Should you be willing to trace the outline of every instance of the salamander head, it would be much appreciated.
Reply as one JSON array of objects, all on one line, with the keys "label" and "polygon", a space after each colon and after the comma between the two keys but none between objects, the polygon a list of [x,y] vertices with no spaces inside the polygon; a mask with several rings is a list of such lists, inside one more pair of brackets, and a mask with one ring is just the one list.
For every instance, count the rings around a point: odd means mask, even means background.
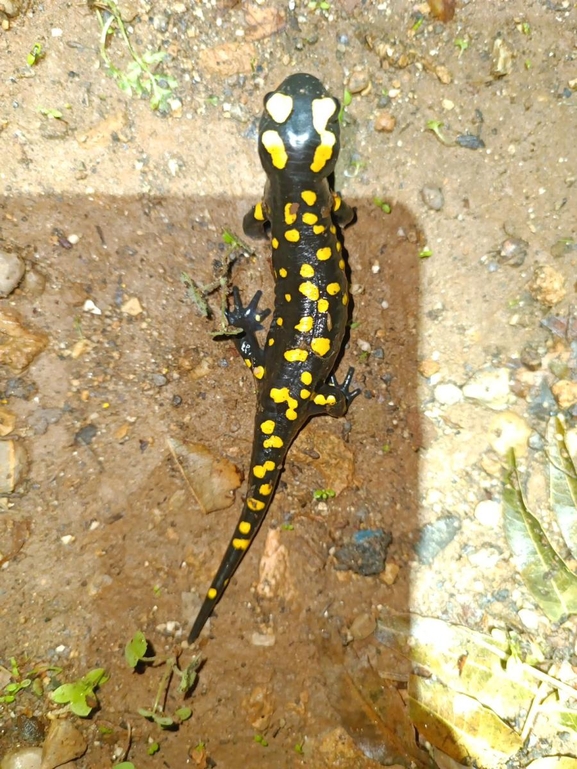
[{"label": "salamander head", "polygon": [[298,173],[318,174],[320,178],[326,177],[334,170],[340,147],[340,128],[338,118],[340,107],[338,99],[330,96],[320,81],[310,74],[298,73],[287,77],[275,91],[265,95],[264,109],[259,128],[259,154],[264,168],[268,175],[284,172],[291,175]]}]

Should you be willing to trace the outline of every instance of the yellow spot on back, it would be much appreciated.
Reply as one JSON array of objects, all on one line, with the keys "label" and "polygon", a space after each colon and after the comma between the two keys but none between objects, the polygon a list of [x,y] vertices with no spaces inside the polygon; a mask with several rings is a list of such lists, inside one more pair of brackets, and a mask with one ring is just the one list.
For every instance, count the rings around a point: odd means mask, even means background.
[{"label": "yellow spot on back", "polygon": [[314,225],[318,221],[318,217],[314,214],[308,212],[303,214],[302,219],[303,223],[307,224],[308,225]]},{"label": "yellow spot on back", "polygon": [[345,293],[342,298],[342,304],[346,306],[348,303],[348,294]]},{"label": "yellow spot on back", "polygon": [[278,404],[285,402],[289,405],[290,408],[295,408],[298,404],[297,400],[291,397],[288,387],[281,388],[271,388],[270,392],[270,396],[273,401]]},{"label": "yellow spot on back", "polygon": [[256,477],[260,478],[264,478],[266,471],[263,465],[255,465],[253,468],[253,473]]},{"label": "yellow spot on back", "polygon": [[246,503],[248,508],[253,511],[257,512],[263,510],[266,506],[264,502],[257,500],[253,498],[249,498]]},{"label": "yellow spot on back", "polygon": [[310,331],[313,327],[313,320],[312,316],[305,316],[300,319],[299,323],[294,326],[295,329],[305,333]]},{"label": "yellow spot on back", "polygon": [[279,269],[279,273],[280,277],[284,278],[287,277],[288,273],[287,269],[283,267]]},{"label": "yellow spot on back", "polygon": [[327,260],[331,257],[332,252],[330,247],[324,247],[319,249],[318,249],[316,253],[317,258],[322,261]]},{"label": "yellow spot on back", "polygon": [[327,285],[326,289],[329,294],[333,296],[339,293],[341,289],[341,287],[339,283],[334,282]]},{"label": "yellow spot on back", "polygon": [[308,351],[302,349],[296,348],[298,349],[289,349],[284,352],[284,358],[289,362],[304,362],[308,357]]},{"label": "yellow spot on back", "polygon": [[332,157],[332,146],[334,145],[336,140],[334,135],[330,132],[325,132],[325,143],[320,144],[315,150],[313,161],[310,166],[311,170],[316,173],[320,172],[325,166],[327,162]]},{"label": "yellow spot on back", "polygon": [[234,538],[232,541],[233,548],[240,550],[247,550],[250,544],[250,540],[238,538]]},{"label": "yellow spot on back", "polygon": [[293,101],[292,97],[279,92],[272,94],[265,104],[266,110],[275,122],[279,124],[285,123],[292,111],[293,107]]},{"label": "yellow spot on back", "polygon": [[306,190],[301,193],[302,198],[307,205],[312,206],[316,203],[317,198],[317,194],[313,191],[309,190]]},{"label": "yellow spot on back", "polygon": [[272,491],[272,484],[262,484],[259,488],[259,493],[263,496],[268,496]]},{"label": "yellow spot on back", "polygon": [[336,403],[336,399],[334,395],[325,396],[321,394],[317,394],[313,400],[315,404],[323,406],[328,405],[333,405]]},{"label": "yellow spot on back", "polygon": [[275,469],[275,464],[272,460],[269,460],[265,461],[263,466],[267,472],[271,471]]},{"label": "yellow spot on back", "polygon": [[294,224],[297,218],[296,210],[298,210],[298,205],[289,202],[285,204],[284,211],[285,224],[289,225]]},{"label": "yellow spot on back", "polygon": [[299,284],[299,291],[305,296],[309,299],[316,301],[319,297],[319,290],[317,286],[313,283],[309,281]]},{"label": "yellow spot on back", "polygon": [[330,340],[327,338],[314,338],[311,342],[311,348],[314,352],[320,356],[325,356],[330,349]]},{"label": "yellow spot on back", "polygon": [[329,308],[329,301],[323,298],[318,301],[317,306],[318,311],[322,313],[327,312]]},{"label": "yellow spot on back", "polygon": [[260,424],[261,431],[265,434],[271,435],[274,432],[275,428],[275,424],[273,420],[267,420]]},{"label": "yellow spot on back", "polygon": [[275,341],[273,337],[272,337],[268,339],[268,346],[273,346]]},{"label": "yellow spot on back", "polygon": [[307,389],[303,388],[300,392],[300,397],[303,399],[308,399],[310,396],[311,395],[311,391]]},{"label": "yellow spot on back", "polygon": [[295,243],[299,241],[300,239],[300,234],[298,230],[296,229],[292,229],[285,231],[284,235],[287,241]]},{"label": "yellow spot on back", "polygon": [[251,530],[251,524],[247,521],[241,521],[238,526],[239,532],[242,534],[249,534]]},{"label": "yellow spot on back", "polygon": [[278,326],[282,326],[283,324],[283,318],[279,317],[278,319],[277,317],[276,323]]},{"label": "yellow spot on back", "polygon": [[290,302],[292,298],[291,294],[290,293],[286,293],[284,296],[286,302]]},{"label": "yellow spot on back", "polygon": [[255,378],[260,379],[259,380],[263,378],[265,371],[264,367],[262,366],[258,366],[254,368],[253,373],[255,377]]},{"label": "yellow spot on back", "polygon": [[300,273],[301,277],[310,278],[314,276],[315,272],[314,268],[311,265],[307,264],[303,264],[300,269]]},{"label": "yellow spot on back", "polygon": [[333,198],[333,209],[334,211],[338,211],[341,206],[342,202],[342,198],[337,194],[335,194]]},{"label": "yellow spot on back", "polygon": [[301,375],[300,379],[302,383],[306,385],[310,385],[312,382],[312,376],[311,372],[306,371],[301,374]]},{"label": "yellow spot on back", "polygon": [[272,244],[273,249],[278,249],[279,245],[279,242],[277,238],[275,237],[273,237],[271,241],[271,246]]},{"label": "yellow spot on back", "polygon": [[344,270],[345,268],[345,263],[344,259],[340,259],[338,264],[339,268]]},{"label": "yellow spot on back", "polygon": [[250,359],[246,358],[245,360],[244,358],[245,363],[248,368],[250,368],[252,367],[252,363]]},{"label": "yellow spot on back", "polygon": [[337,241],[336,246],[336,250],[339,252],[343,251],[342,250],[342,246],[340,242],[341,241]]},{"label": "yellow spot on back", "polygon": [[254,219],[258,221],[264,221],[265,217],[263,211],[262,205],[263,204],[259,203],[255,205],[254,210]]},{"label": "yellow spot on back", "polygon": [[281,137],[277,131],[268,130],[263,132],[261,139],[263,145],[270,154],[273,166],[281,170],[285,168],[288,160],[288,156]]},{"label": "yellow spot on back", "polygon": [[324,225],[320,225],[318,224],[313,226],[313,231],[315,235],[319,235],[325,232],[326,228]]},{"label": "yellow spot on back", "polygon": [[298,415],[296,411],[292,409],[287,409],[286,413],[285,411],[286,418],[292,421],[296,420]]},{"label": "yellow spot on back", "polygon": [[207,593],[207,598],[211,600],[214,600],[217,596],[217,590],[214,588],[210,588]]},{"label": "yellow spot on back", "polygon": [[281,448],[284,444],[283,439],[278,436],[272,436],[268,438],[263,441],[263,448]]}]

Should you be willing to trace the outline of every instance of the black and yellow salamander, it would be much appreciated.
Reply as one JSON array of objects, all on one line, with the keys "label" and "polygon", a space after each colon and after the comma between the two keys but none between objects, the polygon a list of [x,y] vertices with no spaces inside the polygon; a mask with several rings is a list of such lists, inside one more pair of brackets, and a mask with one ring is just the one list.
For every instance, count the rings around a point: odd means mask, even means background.
[{"label": "black and yellow salamander", "polygon": [[360,390],[350,390],[353,373],[351,368],[340,385],[332,373],[342,345],[349,314],[349,294],[342,246],[336,230],[352,221],[353,211],[330,186],[329,177],[333,174],[339,151],[339,100],[329,95],[319,80],[312,75],[300,73],[287,77],[277,90],[265,96],[258,141],[259,155],[267,177],[263,198],[244,218],[243,229],[250,237],[271,237],[275,292],[274,313],[263,350],[255,337],[269,311],[258,309],[261,291],[244,307],[237,288],[233,289],[233,307],[226,313],[229,324],[244,331],[234,339],[238,350],[257,381],[258,398],[247,492],[242,513],[221,564],[203,602],[188,639],[194,643],[255,536],[269,508],[290,445],[309,417],[322,414],[341,417]]}]

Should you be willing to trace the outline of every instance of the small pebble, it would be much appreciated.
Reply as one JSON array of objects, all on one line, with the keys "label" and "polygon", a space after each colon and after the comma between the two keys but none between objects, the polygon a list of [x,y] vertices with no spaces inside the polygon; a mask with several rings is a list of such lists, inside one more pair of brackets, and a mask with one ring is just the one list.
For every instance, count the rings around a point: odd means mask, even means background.
[{"label": "small pebble", "polygon": [[514,412],[510,411],[504,411],[495,415],[491,421],[489,427],[489,441],[492,448],[501,456],[506,456],[511,448],[517,456],[526,456],[528,452],[528,442],[531,432],[531,428],[525,419]]},{"label": "small pebble", "polygon": [[0,250],[0,297],[4,298],[10,295],[16,289],[24,274],[25,270],[25,265],[22,259],[15,253],[10,253]]},{"label": "small pebble", "polygon": [[528,251],[528,242],[520,238],[510,237],[501,243],[497,256],[500,263],[513,267],[521,266],[525,261]]},{"label": "small pebble", "polygon": [[102,312],[95,304],[90,298],[84,302],[83,307],[83,311],[89,313],[96,315],[101,315]]},{"label": "small pebble", "polygon": [[551,390],[557,403],[562,410],[566,410],[571,408],[577,404],[577,381],[571,381],[563,379],[552,385]]},{"label": "small pebble", "polygon": [[275,646],[276,638],[274,634],[269,634],[254,632],[251,637],[251,642],[253,646],[262,647],[270,647]]},{"label": "small pebble", "polygon": [[396,119],[389,111],[382,111],[377,113],[374,120],[374,129],[378,132],[385,132],[389,133],[393,132],[396,126]]},{"label": "small pebble", "polygon": [[467,557],[468,561],[475,567],[488,570],[493,569],[500,559],[501,559],[502,555],[496,547],[486,546],[479,549],[468,554]]},{"label": "small pebble", "polygon": [[545,445],[545,442],[543,436],[536,432],[532,432],[528,440],[528,445],[532,450],[539,451],[543,449]]},{"label": "small pebble", "polygon": [[347,86],[349,91],[354,94],[362,92],[369,87],[370,83],[369,70],[365,68],[358,70],[354,70],[351,74]]},{"label": "small pebble", "polygon": [[0,769],[40,769],[42,762],[42,749],[39,747],[27,747],[18,749],[10,753],[6,754],[0,763]]},{"label": "small pebble", "polygon": [[367,638],[372,635],[376,628],[376,619],[367,613],[363,613],[355,617],[349,628],[349,631],[353,639],[359,641]]},{"label": "small pebble", "polygon": [[458,403],[463,400],[463,394],[460,388],[454,384],[450,383],[439,383],[434,390],[434,397],[436,402],[440,404],[449,406]]},{"label": "small pebble", "polygon": [[444,196],[442,190],[438,187],[426,185],[421,190],[421,197],[426,206],[432,210],[438,211],[442,209],[444,204]]},{"label": "small pebble", "polygon": [[538,630],[541,617],[536,611],[527,609],[520,609],[518,612],[518,617],[527,628],[534,631]]},{"label": "small pebble", "polygon": [[526,344],[521,352],[520,357],[521,362],[528,370],[535,371],[541,367],[542,359],[539,349],[534,345],[529,343]]},{"label": "small pebble", "polygon": [[546,306],[551,307],[562,301],[566,297],[565,279],[559,272],[549,265],[542,265],[535,268],[532,279],[528,285],[528,289],[532,297],[538,302]]},{"label": "small pebble", "polygon": [[89,424],[79,430],[75,435],[75,443],[83,445],[89,445],[97,434],[98,428],[93,424]]},{"label": "small pebble", "polygon": [[167,385],[168,381],[167,377],[161,374],[153,374],[151,378],[154,385],[158,387],[162,387]]},{"label": "small pebble", "polygon": [[440,371],[440,364],[436,361],[429,359],[425,359],[419,363],[418,369],[422,376],[428,379]]},{"label": "small pebble", "polygon": [[501,503],[494,500],[483,500],[477,504],[474,513],[475,517],[480,524],[488,528],[497,528],[500,524],[502,516],[502,512]]},{"label": "small pebble", "polygon": [[122,312],[131,316],[137,316],[143,312],[142,305],[137,297],[132,297],[122,304],[121,309]]},{"label": "small pebble", "polygon": [[421,529],[419,540],[414,547],[415,551],[420,562],[425,565],[430,565],[441,551],[455,538],[461,527],[461,520],[455,516],[447,515],[430,524],[425,524]]},{"label": "small pebble", "polygon": [[490,367],[479,371],[462,387],[463,396],[468,399],[479,403],[495,410],[504,410],[507,406],[511,398],[509,383],[509,371],[504,368],[496,368]]}]

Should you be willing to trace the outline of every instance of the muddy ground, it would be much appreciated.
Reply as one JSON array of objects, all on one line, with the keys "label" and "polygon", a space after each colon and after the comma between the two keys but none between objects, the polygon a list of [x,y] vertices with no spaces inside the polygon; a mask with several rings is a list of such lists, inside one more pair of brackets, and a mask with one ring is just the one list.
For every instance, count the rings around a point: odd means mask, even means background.
[{"label": "muddy ground", "polygon": [[[17,440],[29,456],[16,489],[0,499],[0,664],[15,656],[23,669],[43,662],[64,668],[60,680],[72,680],[99,666],[108,673],[93,720],[79,723],[89,747],[75,767],[108,767],[126,752],[136,766],[366,767],[395,762],[407,767],[413,750],[377,749],[342,706],[363,683],[354,679],[355,660],[379,658],[373,623],[381,614],[412,611],[483,631],[497,625],[539,640],[548,656],[572,662],[575,622],[552,625],[535,605],[515,569],[501,524],[503,460],[493,443],[503,409],[515,413],[528,468],[544,466],[541,436],[548,414],[564,410],[570,429],[575,423],[575,404],[535,394],[530,374],[576,382],[570,335],[556,337],[539,322],[546,316],[567,318],[575,301],[576,61],[577,12],[570,2],[461,2],[447,24],[431,17],[426,4],[345,2],[332,4],[131,3],[119,6],[137,50],[165,51],[162,109],[121,91],[100,60],[97,9],[63,2],[6,7],[0,47],[0,246],[24,260],[27,272],[19,287],[0,303],[1,315],[12,314],[45,345],[23,371],[4,366],[0,378],[1,407],[15,416],[15,427],[3,440]],[[353,364],[362,393],[344,420],[314,419],[290,453],[269,517],[199,642],[204,664],[188,704],[193,712],[177,732],[162,732],[136,713],[152,704],[161,672],[150,667],[133,674],[124,660],[123,646],[141,629],[158,655],[181,653],[181,665],[191,660],[184,639],[239,514],[243,486],[228,510],[203,515],[170,445],[199,443],[246,474],[252,436],[254,384],[230,342],[211,339],[219,321],[219,294],[210,296],[214,319],[203,318],[180,278],[184,271],[203,286],[218,277],[226,251],[222,228],[241,234],[241,216],[260,196],[263,182],[254,139],[263,96],[292,71],[314,72],[341,98],[345,85],[353,95],[344,118],[338,186],[357,210],[358,222],[344,233],[354,293],[353,322],[339,371]],[[392,533],[385,571],[371,577],[337,569],[336,551],[364,528]],[[272,283],[265,246],[256,245],[255,255],[239,257],[231,272],[246,298],[260,287],[270,302]],[[14,704],[1,704],[0,756],[24,738],[15,716],[45,716],[45,703],[24,691]],[[466,384],[486,370],[509,373],[505,396],[466,397]],[[515,765],[550,751],[577,754],[574,739],[557,745],[558,728],[529,742]],[[131,61],[118,34],[106,48],[121,73]],[[549,268],[545,290],[531,280],[543,264]],[[442,546],[423,545],[423,531],[439,533]],[[166,709],[172,713],[181,701],[172,685]],[[535,479],[533,490],[544,510],[544,485]],[[314,499],[317,490],[339,490],[335,498]],[[42,46],[36,62],[26,60],[36,42]],[[161,749],[150,757],[146,749],[157,740]],[[272,587],[261,571],[272,564]],[[565,369],[546,366],[561,357]]]}]

